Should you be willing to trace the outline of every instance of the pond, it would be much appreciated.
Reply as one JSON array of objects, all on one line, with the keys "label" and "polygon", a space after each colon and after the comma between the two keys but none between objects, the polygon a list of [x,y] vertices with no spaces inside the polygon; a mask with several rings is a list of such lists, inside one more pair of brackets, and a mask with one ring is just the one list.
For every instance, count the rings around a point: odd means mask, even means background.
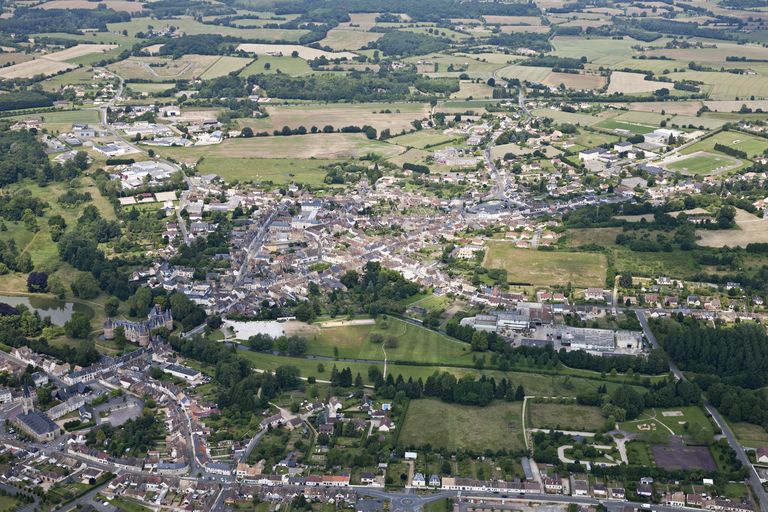
[{"label": "pond", "polygon": [[273,338],[277,338],[284,335],[284,323],[276,321],[250,321],[246,322],[225,320],[224,324],[225,328],[235,333],[235,339],[240,340],[247,340],[248,338],[257,334],[266,334]]},{"label": "pond", "polygon": [[62,326],[70,319],[75,311],[80,311],[92,317],[93,313],[87,306],[80,304],[42,297],[26,296],[10,296],[0,295],[0,302],[8,304],[15,307],[21,305],[25,306],[32,311],[37,311],[41,318],[50,317],[52,323],[58,326]]}]

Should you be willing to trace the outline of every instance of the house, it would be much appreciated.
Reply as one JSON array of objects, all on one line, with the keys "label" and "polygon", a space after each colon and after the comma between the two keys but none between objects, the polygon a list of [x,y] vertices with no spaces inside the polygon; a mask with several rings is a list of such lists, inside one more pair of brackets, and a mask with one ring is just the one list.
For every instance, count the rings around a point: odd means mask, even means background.
[{"label": "house", "polygon": [[425,477],[422,473],[418,472],[414,474],[412,481],[412,486],[415,487],[425,487],[426,483]]},{"label": "house", "polygon": [[686,497],[684,493],[680,492],[676,492],[672,493],[668,493],[665,498],[666,505],[674,507],[684,507],[686,504]]},{"label": "house", "polygon": [[360,477],[360,481],[362,485],[367,485],[371,484],[375,482],[375,476],[373,473],[367,472],[363,472]]},{"label": "house", "polygon": [[626,498],[626,492],[624,488],[611,488],[610,490],[610,494],[612,499],[620,499],[622,500]]},{"label": "house", "polygon": [[441,485],[441,480],[438,474],[432,474],[429,479],[429,484],[427,484],[431,487],[440,487]]},{"label": "house", "polygon": [[44,372],[39,371],[32,373],[32,377],[35,387],[40,387],[46,385],[49,381],[48,375]]},{"label": "house", "polygon": [[649,497],[653,496],[653,489],[651,484],[643,483],[639,483],[641,484],[637,484],[636,491],[638,496]]},{"label": "house", "polygon": [[2,387],[1,389],[0,387],[0,404],[4,404],[12,402],[13,397],[10,389]]},{"label": "house", "polygon": [[585,300],[592,301],[605,301],[603,289],[598,288],[588,288],[584,293]]},{"label": "house", "polygon": [[608,496],[608,490],[606,485],[601,483],[597,483],[593,485],[592,493],[594,497],[599,498],[604,498]]},{"label": "house", "polygon": [[702,507],[703,503],[703,498],[701,494],[694,493],[690,493],[686,495],[686,500],[687,506],[692,507]]},{"label": "house", "polygon": [[573,481],[573,485],[572,496],[589,496],[589,486],[588,481],[584,480],[577,479]]},{"label": "house", "polygon": [[543,480],[545,491],[549,493],[555,493],[559,494],[563,492],[564,487],[561,479],[557,474],[552,477],[545,477]]},{"label": "house", "polygon": [[618,142],[614,144],[614,151],[619,154],[623,154],[628,152],[633,149],[633,144],[629,142],[624,141],[622,142]]},{"label": "house", "polygon": [[756,458],[757,462],[762,463],[767,463],[768,465],[768,447],[759,447],[756,451]]}]

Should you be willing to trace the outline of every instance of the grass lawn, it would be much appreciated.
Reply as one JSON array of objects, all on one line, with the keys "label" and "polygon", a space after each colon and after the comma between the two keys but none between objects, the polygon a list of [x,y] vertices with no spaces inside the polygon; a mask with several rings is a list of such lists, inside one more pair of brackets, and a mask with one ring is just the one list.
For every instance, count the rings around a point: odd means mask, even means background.
[{"label": "grass lawn", "polygon": [[535,428],[558,429],[591,432],[597,431],[606,423],[598,407],[585,406],[574,404],[542,403],[536,403],[529,400],[526,412],[528,417],[525,425]]},{"label": "grass lawn", "polygon": [[737,150],[744,151],[749,158],[762,154],[764,150],[768,149],[768,140],[755,136],[744,133],[738,132],[723,131],[706,138],[682,150],[682,154],[690,154],[699,151],[711,152],[717,154],[714,148],[715,144],[722,144]]},{"label": "grass lawn", "polygon": [[607,266],[605,255],[597,253],[553,251],[541,251],[515,248],[513,243],[500,241],[493,241],[488,243],[486,254],[483,264],[485,268],[502,268],[507,270],[509,282],[536,285],[565,285],[569,282],[578,287],[602,286],[605,281]]},{"label": "grass lawn", "polygon": [[11,496],[0,496],[0,511],[10,511],[17,510],[23,505],[20,501]]},{"label": "grass lawn", "polygon": [[451,135],[447,135],[435,130],[422,130],[388,139],[389,142],[407,147],[413,147],[423,149],[428,146],[433,146],[449,142],[455,139],[457,137]]},{"label": "grass lawn", "polygon": [[643,124],[629,122],[610,119],[600,122],[595,126],[601,128],[608,130],[615,130],[617,129],[630,131],[635,134],[645,134],[654,131],[656,127]]},{"label": "grass lawn", "polygon": [[[375,325],[358,325],[329,328],[318,328],[313,335],[308,336],[308,353],[330,357],[334,356],[334,348],[338,350],[338,357],[345,358],[375,360],[383,360],[385,349],[388,360],[427,363],[452,363],[469,365],[473,363],[469,345],[431,330],[391,317],[385,321],[381,320]],[[397,347],[385,348],[382,343],[375,343],[370,341],[372,334],[380,334],[385,340],[391,336],[397,339]]]},{"label": "grass lawn", "polygon": [[768,433],[765,429],[758,425],[742,422],[737,423],[728,423],[740,443],[750,447],[758,447],[768,445]]},{"label": "grass lawn", "polygon": [[682,251],[652,253],[646,252],[635,252],[625,247],[614,247],[615,268],[618,272],[629,271],[635,275],[651,277],[662,275],[669,275],[681,278],[691,276],[700,270],[700,266],[689,253]]},{"label": "grass lawn", "polygon": [[627,432],[638,434],[642,437],[651,440],[662,441],[672,434],[687,436],[689,440],[694,442],[712,438],[714,431],[713,427],[701,408],[692,406],[690,407],[680,407],[665,409],[653,409],[645,410],[637,420],[621,423],[621,429]]},{"label": "grass lawn", "polygon": [[148,512],[153,510],[131,500],[120,497],[116,497],[109,501],[110,504],[114,506],[119,510],[123,512]]},{"label": "grass lawn", "polygon": [[[710,437],[715,434],[712,425],[701,407],[690,406],[688,407],[679,407],[667,409],[656,409],[656,419],[671,429],[678,435],[683,435],[696,429],[703,429]],[[664,415],[665,411],[667,414],[679,412],[683,414],[682,416]],[[688,428],[684,427],[687,423]]]},{"label": "grass lawn", "polygon": [[738,166],[739,161],[729,156],[724,156],[713,153],[708,153],[689,157],[678,160],[665,166],[672,171],[686,172],[693,174],[707,174],[720,169],[734,166]]},{"label": "grass lawn", "polygon": [[654,463],[650,453],[649,447],[644,441],[631,441],[626,444],[628,462],[632,465],[637,465],[645,467],[653,467]]},{"label": "grass lawn", "polygon": [[68,111],[62,111],[48,112],[32,115],[28,114],[24,115],[12,116],[6,119],[14,120],[25,119],[32,117],[39,118],[50,131],[54,133],[70,130],[73,123],[98,123],[99,119],[98,111],[94,110],[72,110]]},{"label": "grass lawn", "polygon": [[444,403],[438,400],[426,399],[410,401],[406,418],[398,442],[404,446],[418,446],[429,444],[433,447],[445,448],[449,450],[458,450],[465,449],[482,451],[490,447],[503,447],[509,450],[520,450],[525,448],[522,433],[521,416],[522,402],[513,403],[497,401],[484,408]]},{"label": "grass lawn", "polygon": [[339,160],[313,159],[295,159],[210,157],[206,157],[203,161],[198,164],[197,169],[201,174],[215,173],[228,181],[236,180],[243,181],[267,181],[277,184],[287,184],[293,182],[297,182],[315,186],[322,186],[327,172],[319,167],[336,163]]},{"label": "grass lawn", "polygon": [[[453,366],[402,364],[387,365],[387,371],[396,377],[400,373],[406,381],[409,377],[426,379],[436,372],[448,372],[459,378],[467,375],[478,376],[482,374],[497,380],[507,378],[516,386],[522,384],[527,395],[544,396],[575,396],[580,393],[595,391],[603,382],[607,387],[609,392],[622,384],[573,376],[569,376],[569,386],[563,386],[564,376],[539,374],[532,369],[530,372],[517,371],[479,370]],[[354,375],[360,373],[365,384],[372,384],[368,379],[368,368],[373,365],[383,369],[383,363],[371,363],[323,360],[288,357],[256,352],[241,350],[239,354],[253,363],[254,368],[273,372],[277,367],[286,365],[298,367],[301,377],[313,376],[320,381],[329,380],[332,367],[336,365],[338,369],[349,367]],[[318,363],[322,363],[324,371],[318,373]]]},{"label": "grass lawn", "polygon": [[240,72],[240,76],[246,77],[255,74],[274,74],[280,72],[292,76],[299,76],[313,74],[314,70],[309,65],[306,60],[289,56],[280,56],[260,55],[257,60],[253,61]]}]

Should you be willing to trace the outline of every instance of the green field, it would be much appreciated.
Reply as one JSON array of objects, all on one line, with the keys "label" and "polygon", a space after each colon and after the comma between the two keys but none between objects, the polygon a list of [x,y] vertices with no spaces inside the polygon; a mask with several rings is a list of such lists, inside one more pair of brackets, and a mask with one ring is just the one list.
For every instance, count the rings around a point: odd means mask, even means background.
[{"label": "green field", "polygon": [[672,434],[676,435],[689,436],[694,440],[700,440],[711,439],[714,434],[713,426],[701,408],[692,406],[662,409],[645,410],[638,420],[625,422],[620,425],[621,429],[627,432],[640,435],[649,434],[664,437]]},{"label": "green field", "polygon": [[521,412],[522,402],[513,403],[497,401],[483,408],[444,403],[436,400],[426,399],[410,401],[407,415],[400,434],[399,443],[406,447],[412,446],[416,447],[429,444],[434,448],[444,448],[452,451],[459,450],[473,450],[482,452],[486,449],[506,449],[511,451],[524,449]]},{"label": "green field", "polygon": [[[477,370],[470,368],[452,366],[403,364],[388,364],[387,371],[396,377],[400,373],[406,380],[411,377],[425,380],[436,372],[448,372],[459,378],[467,375],[478,376],[482,374],[497,380],[507,378],[515,385],[520,384],[524,386],[526,394],[538,396],[576,396],[576,394],[596,390],[601,384],[605,384],[609,391],[622,384],[613,382],[572,376],[568,376],[568,383],[564,385],[565,379],[564,375],[549,375],[537,373],[534,368],[529,372],[517,371]],[[349,367],[355,375],[360,373],[366,386],[372,384],[368,379],[367,372],[372,363],[325,360],[280,356],[264,353],[241,350],[239,354],[253,363],[254,368],[266,371],[274,371],[277,367],[285,365],[297,367],[302,377],[313,376],[320,381],[327,381],[330,377],[331,368],[334,364],[340,369]],[[323,363],[324,371],[318,372],[318,362]],[[383,370],[383,362],[374,365]]]},{"label": "green field", "polygon": [[592,432],[600,430],[605,425],[605,419],[602,415],[599,407],[593,407],[574,404],[542,403],[533,402],[529,400],[526,410],[527,417],[525,426],[532,428],[553,429]]},{"label": "green field", "polygon": [[421,149],[425,148],[427,146],[433,146],[450,142],[456,139],[456,137],[452,135],[447,135],[434,130],[420,130],[408,134],[402,135],[388,139],[389,142],[407,147],[413,147]]},{"label": "green field", "polygon": [[[472,355],[469,345],[436,332],[392,317],[377,320],[377,325],[358,325],[329,328],[318,328],[313,335],[308,335],[308,353],[328,357],[334,356],[334,349],[338,350],[338,357],[344,358],[374,360],[383,360],[385,349],[388,360],[420,363],[473,364]],[[385,348],[382,343],[374,343],[370,341],[372,334],[381,335],[385,340],[393,336],[397,341],[397,347]]]},{"label": "green field", "polygon": [[687,147],[681,151],[684,154],[689,154],[701,151],[713,153],[717,154],[714,148],[715,144],[721,144],[746,153],[748,158],[751,158],[762,154],[768,147],[768,140],[741,132],[723,131],[715,134]]},{"label": "green field", "polygon": [[625,247],[614,247],[615,268],[618,272],[629,271],[636,275],[650,277],[662,275],[670,275],[680,277],[690,276],[699,271],[701,267],[688,252],[676,250],[670,253],[635,252]]},{"label": "green field", "polygon": [[648,125],[611,119],[603,121],[594,126],[608,130],[625,130],[637,134],[645,134],[653,131],[657,128]]},{"label": "green field", "polygon": [[306,60],[289,56],[279,56],[259,55],[258,59],[253,61],[240,72],[240,76],[249,76],[255,74],[275,74],[279,72],[293,76],[311,75],[314,71],[309,65]]},{"label": "green field", "polygon": [[121,32],[126,29],[130,36],[134,36],[137,32],[148,32],[148,25],[153,25],[156,30],[160,30],[170,25],[176,27],[178,32],[182,32],[187,35],[216,34],[234,37],[246,40],[265,40],[297,42],[302,35],[309,32],[305,30],[283,29],[271,29],[256,27],[245,28],[229,27],[198,22],[191,17],[182,17],[164,21],[147,18],[137,17],[128,22],[107,24],[110,32]]},{"label": "green field", "polygon": [[629,463],[633,465],[637,465],[649,468],[654,466],[655,464],[651,455],[648,444],[642,441],[631,441],[626,443],[627,456]]},{"label": "green field", "polygon": [[[405,149],[399,146],[376,140],[369,140],[363,133],[337,133],[319,134],[226,139],[221,144],[183,148],[158,148],[157,152],[166,157],[172,157],[183,162],[194,162],[201,158],[232,159],[231,165],[238,165],[236,159],[323,159],[355,158],[374,153],[386,158],[402,153]],[[225,170],[229,166],[223,166],[218,169]]]},{"label": "green field", "polygon": [[768,432],[760,426],[742,422],[738,423],[728,423],[740,443],[746,446],[753,447],[768,446]]},{"label": "green field", "polygon": [[493,241],[488,243],[486,255],[483,266],[487,268],[502,268],[507,270],[509,282],[536,285],[565,285],[571,282],[574,286],[581,287],[602,286],[605,280],[607,268],[605,255],[597,253],[554,251],[542,251],[527,249],[517,249],[511,242]]},{"label": "green field", "polygon": [[665,166],[672,171],[678,171],[693,174],[709,174],[715,171],[739,167],[739,161],[729,156],[724,156],[713,153],[701,154],[681,159]]},{"label": "green field", "polygon": [[243,68],[251,63],[252,59],[246,58],[226,56],[222,56],[201,75],[200,78],[205,79],[209,79],[223,76]]}]

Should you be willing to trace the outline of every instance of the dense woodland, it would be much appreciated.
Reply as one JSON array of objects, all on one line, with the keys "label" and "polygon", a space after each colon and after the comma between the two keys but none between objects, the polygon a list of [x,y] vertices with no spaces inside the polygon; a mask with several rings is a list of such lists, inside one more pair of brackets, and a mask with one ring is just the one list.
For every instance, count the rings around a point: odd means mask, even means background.
[{"label": "dense woodland", "polygon": [[694,382],[703,390],[709,399],[726,417],[735,422],[743,421],[760,425],[768,429],[768,398],[763,389],[768,379],[768,339],[763,328],[755,324],[739,324],[733,327],[708,327],[690,318],[678,318],[674,320],[654,321],[653,328],[661,344],[678,363],[682,370],[693,373]]}]

